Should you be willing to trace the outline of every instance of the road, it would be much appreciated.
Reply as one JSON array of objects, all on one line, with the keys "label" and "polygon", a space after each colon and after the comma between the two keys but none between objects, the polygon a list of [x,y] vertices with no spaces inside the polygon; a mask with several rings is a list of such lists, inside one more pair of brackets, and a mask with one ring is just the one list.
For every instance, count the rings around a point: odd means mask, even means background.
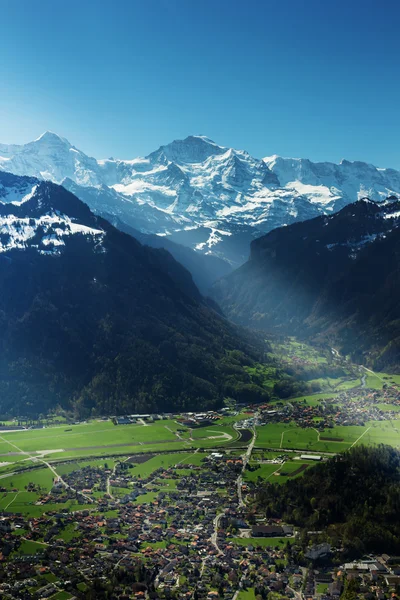
[{"label": "road", "polygon": [[297,600],[302,600],[302,596],[301,592],[297,591],[294,589],[288,586],[287,585],[287,589],[293,593],[294,595],[294,599]]},{"label": "road", "polygon": [[107,493],[110,497],[111,499],[115,499],[111,491],[111,478],[113,478],[114,477],[117,464],[118,463],[116,463],[113,468],[111,473],[107,478],[107,486],[106,484]]},{"label": "road", "polygon": [[242,583],[245,578],[245,577],[243,574],[240,580],[238,586],[239,584],[239,589],[237,590],[232,598],[232,600],[237,600],[238,597],[243,586],[242,587]]},{"label": "road", "polygon": [[238,508],[241,508],[245,506],[242,495],[243,475],[251,456],[252,451],[256,440],[256,431],[254,427],[253,432],[253,436],[251,441],[245,453],[242,457],[243,463],[241,472],[238,477],[236,482],[237,486],[238,504]]},{"label": "road", "polygon": [[219,547],[218,544],[217,540],[219,525],[220,519],[224,516],[220,512],[215,518],[213,522],[214,528],[213,534],[211,535],[210,540],[216,549],[219,555],[223,555],[223,553]]}]

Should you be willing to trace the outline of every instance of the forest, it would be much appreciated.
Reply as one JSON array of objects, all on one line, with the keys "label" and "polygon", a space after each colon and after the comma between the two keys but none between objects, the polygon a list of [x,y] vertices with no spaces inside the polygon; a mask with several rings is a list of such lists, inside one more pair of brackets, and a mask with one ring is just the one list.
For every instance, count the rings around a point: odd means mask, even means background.
[{"label": "forest", "polygon": [[343,549],[343,553],[348,557],[362,556],[365,552],[375,552],[400,553],[400,523],[398,517],[400,509],[400,452],[385,444],[377,447],[357,446],[307,470],[303,477],[288,480],[284,485],[265,483],[257,492],[257,503],[267,517],[281,518],[303,530],[303,542],[308,544],[307,531],[324,531],[323,537],[335,547]]}]

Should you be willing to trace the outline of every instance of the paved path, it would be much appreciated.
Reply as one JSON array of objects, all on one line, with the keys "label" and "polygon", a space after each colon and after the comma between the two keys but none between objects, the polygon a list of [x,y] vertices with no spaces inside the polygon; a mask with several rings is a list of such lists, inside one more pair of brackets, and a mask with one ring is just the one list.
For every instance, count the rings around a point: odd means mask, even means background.
[{"label": "paved path", "polygon": [[350,447],[351,448],[357,444],[366,433],[370,430],[372,426],[369,426],[357,439]]},{"label": "paved path", "polygon": [[7,505],[8,506],[5,506],[3,510],[6,511],[8,508],[16,499],[21,492],[19,490],[14,497]]},{"label": "paved path", "polygon": [[222,516],[222,512],[215,517],[215,518],[213,522],[214,526],[214,531],[210,539],[211,543],[213,544],[217,551],[219,555],[223,555],[223,553],[219,547],[218,544],[217,539],[219,526],[219,522]]},{"label": "paved path", "polygon": [[281,436],[280,449],[284,449],[282,448],[283,442],[284,434],[293,431],[292,429],[290,430],[286,430],[282,432]]}]

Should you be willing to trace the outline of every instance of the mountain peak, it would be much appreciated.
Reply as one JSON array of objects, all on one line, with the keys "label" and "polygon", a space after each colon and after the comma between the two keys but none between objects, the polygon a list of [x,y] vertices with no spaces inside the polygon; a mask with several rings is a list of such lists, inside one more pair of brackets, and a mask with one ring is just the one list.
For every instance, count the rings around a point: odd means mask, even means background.
[{"label": "mountain peak", "polygon": [[41,134],[38,138],[33,141],[35,142],[56,143],[61,144],[59,143],[66,144],[71,147],[72,146],[68,140],[51,131],[48,130]]},{"label": "mountain peak", "polygon": [[212,139],[207,136],[199,134],[200,135],[195,135],[189,136],[185,139],[193,138],[197,138],[202,140],[208,143],[215,145],[217,145]]},{"label": "mountain peak", "polygon": [[205,136],[199,135],[191,135],[182,140],[175,140],[169,144],[161,146],[158,150],[150,154],[148,158],[156,160],[160,157],[166,157],[168,161],[186,164],[201,163],[211,156],[218,155],[225,153],[227,149],[216,144],[211,140]]}]

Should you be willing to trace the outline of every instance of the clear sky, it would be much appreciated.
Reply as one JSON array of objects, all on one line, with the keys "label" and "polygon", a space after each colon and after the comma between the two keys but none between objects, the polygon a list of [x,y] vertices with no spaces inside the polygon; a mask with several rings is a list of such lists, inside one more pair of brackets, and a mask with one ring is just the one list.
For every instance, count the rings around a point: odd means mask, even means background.
[{"label": "clear sky", "polygon": [[23,143],[38,137],[45,129],[57,132],[85,152],[98,158],[110,156],[128,158],[149,153],[160,145],[191,134],[205,134],[222,145],[245,149],[257,157],[275,154],[323,160],[357,159],[400,169],[400,4],[399,0],[151,0],[0,0],[1,29],[0,88],[0,143]]}]

